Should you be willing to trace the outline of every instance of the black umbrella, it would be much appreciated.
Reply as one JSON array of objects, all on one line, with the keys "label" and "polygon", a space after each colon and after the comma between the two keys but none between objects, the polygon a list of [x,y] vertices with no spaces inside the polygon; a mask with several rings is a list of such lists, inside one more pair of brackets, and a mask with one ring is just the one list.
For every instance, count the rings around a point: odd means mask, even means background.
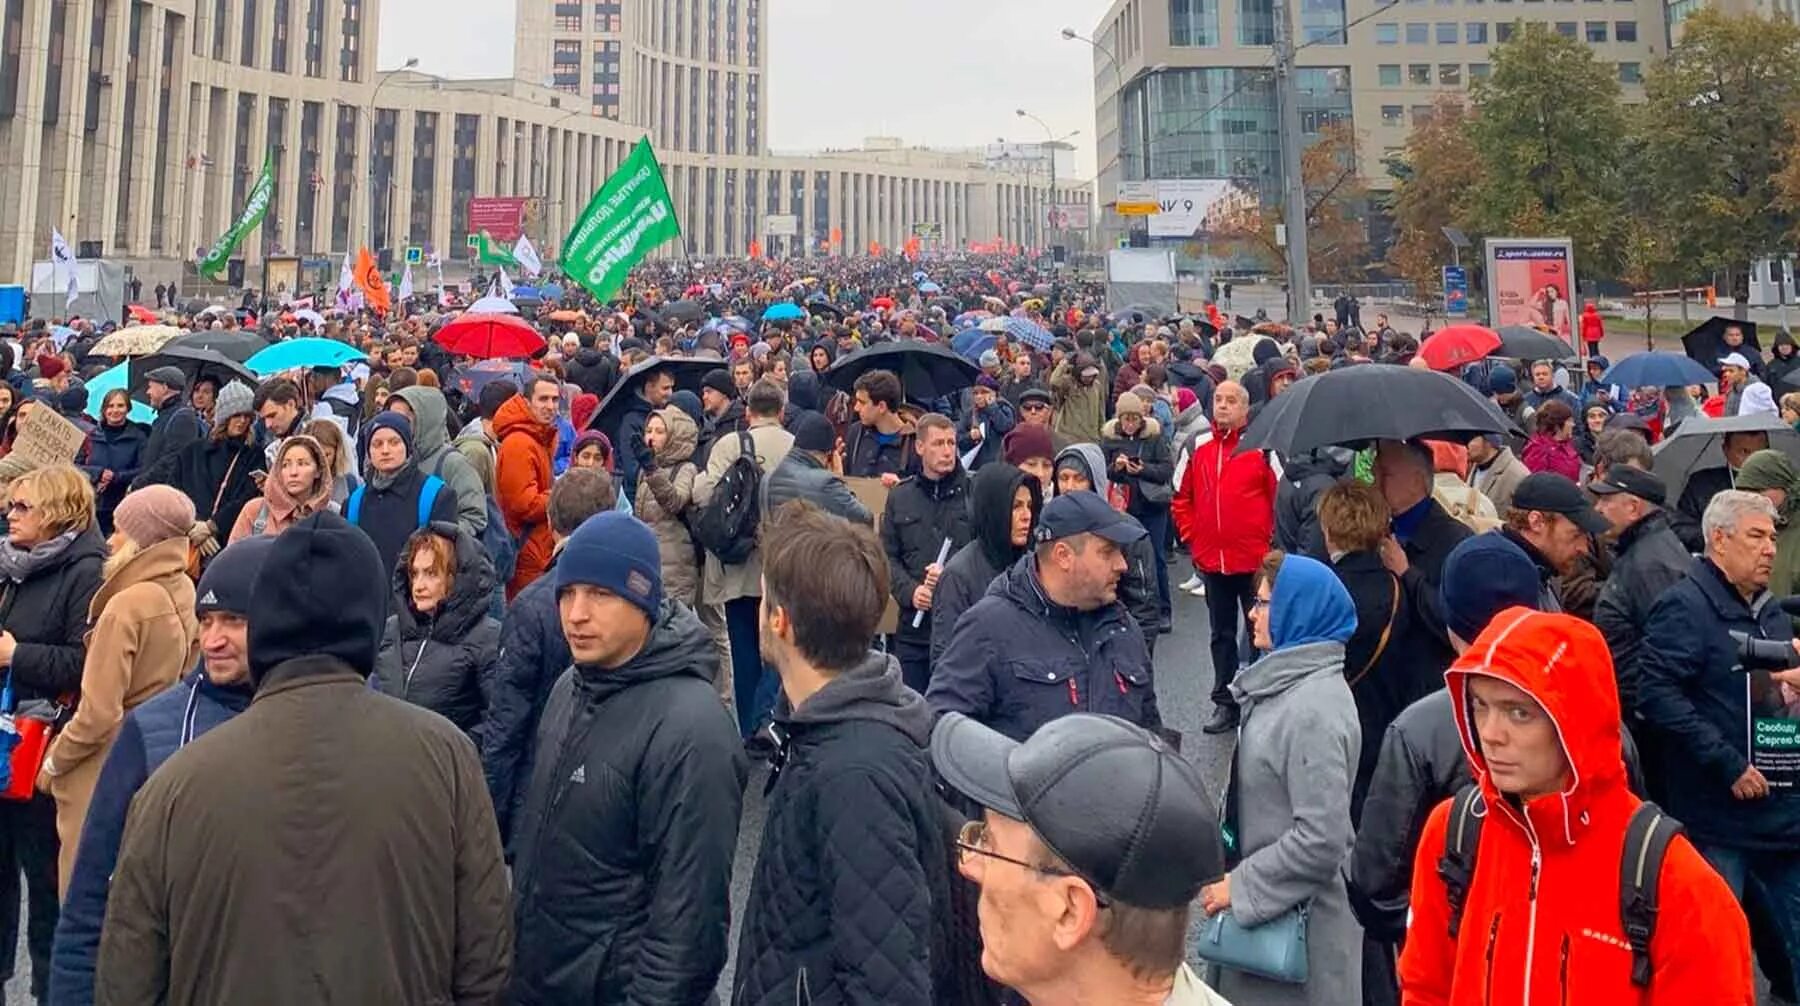
[{"label": "black umbrella", "polygon": [[698,301],[689,299],[672,302],[663,306],[659,312],[662,322],[676,326],[689,322],[698,322],[708,317],[709,311]]},{"label": "black umbrella", "polygon": [[214,350],[178,345],[171,343],[155,354],[130,359],[128,371],[128,387],[135,394],[141,393],[147,385],[146,375],[152,370],[166,366],[175,366],[186,375],[189,387],[202,378],[212,378],[222,385],[237,379],[254,389],[259,381],[256,375],[241,363]]},{"label": "black umbrella", "polygon": [[180,347],[214,351],[227,358],[242,363],[268,346],[268,341],[253,332],[241,330],[231,331],[222,330],[199,332],[173,340],[166,348]]},{"label": "black umbrella", "polygon": [[823,300],[809,300],[805,306],[812,315],[826,315],[838,320],[842,319],[845,313],[842,308]]},{"label": "black umbrella", "polygon": [[1456,378],[1427,369],[1381,364],[1363,364],[1335,370],[1299,381],[1265,405],[1242,438],[1240,449],[1268,449],[1288,458],[1320,447],[1361,444],[1380,439],[1405,440],[1419,437],[1465,439],[1481,434],[1515,432],[1508,418],[1490,401]]},{"label": "black umbrella", "polygon": [[858,377],[871,370],[889,370],[898,376],[907,399],[925,402],[948,396],[972,386],[981,373],[980,368],[945,345],[912,340],[879,344],[853,352],[837,360],[824,373],[824,383],[850,394]]},{"label": "black umbrella", "polygon": [[1654,471],[1667,485],[1670,499],[1679,499],[1691,476],[1700,471],[1725,467],[1727,462],[1723,452],[1723,441],[1731,433],[1762,432],[1769,438],[1769,447],[1783,451],[1792,460],[1800,463],[1800,435],[1776,415],[1764,413],[1720,418],[1698,416],[1682,421],[1674,432],[1653,448]]},{"label": "black umbrella", "polygon": [[1522,360],[1562,360],[1577,357],[1576,352],[1569,344],[1556,337],[1525,325],[1509,325],[1496,330],[1501,340],[1501,346],[1490,355]]},{"label": "black umbrella", "polygon": [[1714,374],[1719,373],[1718,358],[1731,350],[1724,344],[1724,332],[1727,327],[1738,327],[1744,333],[1744,345],[1760,353],[1760,345],[1757,338],[1757,324],[1751,321],[1733,319],[1714,315],[1684,335],[1682,341],[1686,354]]},{"label": "black umbrella", "polygon": [[655,372],[669,372],[675,374],[676,390],[686,390],[699,393],[702,379],[710,370],[726,368],[728,364],[718,359],[711,359],[653,356],[628,370],[614,386],[596,411],[587,428],[601,431],[614,440],[616,450],[627,450],[629,446],[617,443],[617,431],[620,420],[649,375]]}]

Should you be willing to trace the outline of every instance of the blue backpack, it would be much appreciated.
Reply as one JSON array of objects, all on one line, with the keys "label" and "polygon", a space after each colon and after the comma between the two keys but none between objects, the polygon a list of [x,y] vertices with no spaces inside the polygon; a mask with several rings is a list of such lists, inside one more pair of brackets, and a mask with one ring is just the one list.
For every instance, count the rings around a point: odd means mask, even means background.
[{"label": "blue backpack", "polygon": [[[421,529],[427,526],[430,522],[432,510],[439,492],[445,487],[444,481],[436,476],[427,476],[422,486],[418,502],[417,527]],[[367,488],[366,483],[357,487],[348,498],[345,510],[345,518],[350,524],[359,526],[363,499]]]}]

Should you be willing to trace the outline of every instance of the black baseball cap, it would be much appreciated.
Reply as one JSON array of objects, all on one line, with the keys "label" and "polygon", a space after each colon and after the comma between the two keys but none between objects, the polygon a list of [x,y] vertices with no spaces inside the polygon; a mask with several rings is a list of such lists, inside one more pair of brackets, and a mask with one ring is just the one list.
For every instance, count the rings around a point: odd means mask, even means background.
[{"label": "black baseball cap", "polygon": [[1539,472],[1530,475],[1520,482],[1515,491],[1512,503],[1513,510],[1532,510],[1563,515],[1589,534],[1598,535],[1609,531],[1612,525],[1593,508],[1590,500],[1576,484],[1560,474],[1548,472]]},{"label": "black baseball cap", "polygon": [[1169,910],[1190,903],[1203,885],[1217,880],[1224,872],[1219,822],[1196,769],[1157,736],[1118,717],[1081,713],[1067,714],[1044,725],[1021,744],[959,713],[951,712],[939,719],[931,738],[931,756],[938,771],[951,787],[986,808],[1029,825],[1047,848],[1105,897],[1128,906]]},{"label": "black baseball cap", "polygon": [[1591,493],[1601,496],[1627,492],[1657,506],[1665,505],[1667,493],[1665,483],[1653,473],[1626,464],[1615,464],[1610,466],[1604,479],[1595,479],[1590,482],[1588,488]]},{"label": "black baseball cap", "polygon": [[1040,387],[1034,386],[1025,389],[1018,394],[1021,405],[1027,401],[1039,401],[1047,405],[1051,403],[1051,397],[1048,391]]},{"label": "black baseball cap", "polygon": [[1113,508],[1093,491],[1079,491],[1059,495],[1043,508],[1035,535],[1035,541],[1041,544],[1084,533],[1096,534],[1119,545],[1129,544],[1145,536],[1146,530],[1139,523]]}]

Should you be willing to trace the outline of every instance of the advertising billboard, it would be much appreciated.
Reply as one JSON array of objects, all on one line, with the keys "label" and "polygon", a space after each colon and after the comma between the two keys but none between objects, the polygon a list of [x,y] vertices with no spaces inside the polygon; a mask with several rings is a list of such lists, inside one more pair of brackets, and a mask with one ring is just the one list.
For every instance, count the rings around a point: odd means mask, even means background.
[{"label": "advertising billboard", "polygon": [[1115,203],[1115,212],[1121,216],[1149,216],[1159,211],[1157,183],[1153,181],[1136,181],[1132,182],[1120,182],[1117,187]]},{"label": "advertising billboard", "polygon": [[540,200],[529,197],[472,197],[468,205],[468,233],[474,236],[485,230],[493,240],[511,245],[523,234],[533,230],[542,217]]},{"label": "advertising billboard", "polygon": [[1233,179],[1180,179],[1157,181],[1158,209],[1149,218],[1149,234],[1152,238],[1161,237],[1191,238],[1202,232],[1216,230],[1226,215],[1247,206],[1254,207],[1256,198],[1252,192],[1241,187]]},{"label": "advertising billboard", "polygon": [[792,237],[798,234],[798,223],[797,216],[792,214],[784,215],[772,214],[765,217],[764,234],[772,236]]},{"label": "advertising billboard", "polygon": [[1443,307],[1446,316],[1456,318],[1466,317],[1468,313],[1468,282],[1466,269],[1459,265],[1442,266]]},{"label": "advertising billboard", "polygon": [[1044,227],[1049,230],[1087,230],[1090,225],[1090,208],[1084,204],[1045,205],[1045,214]]},{"label": "advertising billboard", "polygon": [[1574,307],[1575,278],[1571,240],[1564,238],[1490,238],[1485,241],[1485,250],[1489,323],[1496,327],[1516,324],[1546,328],[1575,345],[1572,330]]}]

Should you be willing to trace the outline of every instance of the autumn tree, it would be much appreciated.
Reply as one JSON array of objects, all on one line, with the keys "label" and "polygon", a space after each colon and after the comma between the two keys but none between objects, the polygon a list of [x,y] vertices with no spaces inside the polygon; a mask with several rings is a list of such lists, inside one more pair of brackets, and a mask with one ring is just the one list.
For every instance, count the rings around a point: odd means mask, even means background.
[{"label": "autumn tree", "polygon": [[[1306,200],[1309,269],[1313,279],[1334,282],[1353,281],[1364,277],[1369,259],[1369,241],[1364,215],[1368,193],[1358,166],[1356,136],[1349,123],[1343,122],[1328,125],[1302,154],[1301,170]],[[1247,206],[1226,217],[1215,233],[1214,238],[1236,247],[1277,269],[1284,267],[1286,250],[1277,239],[1277,226],[1285,223],[1285,204],[1280,200]]]},{"label": "autumn tree", "polygon": [[1578,258],[1590,272],[1612,273],[1619,262],[1619,145],[1626,126],[1615,69],[1595,60],[1593,47],[1553,32],[1547,23],[1521,23],[1510,41],[1493,49],[1491,77],[1473,82],[1469,146],[1481,169],[1462,203],[1468,229],[1484,235],[1567,236],[1574,241]]},{"label": "autumn tree", "polygon": [[1452,250],[1442,228],[1465,226],[1463,203],[1468,193],[1481,181],[1482,169],[1469,136],[1470,114],[1463,100],[1454,95],[1439,95],[1425,120],[1415,123],[1402,152],[1386,164],[1395,183],[1389,203],[1395,235],[1387,260],[1404,278],[1424,288],[1434,288],[1440,280],[1440,266],[1452,260]]}]

